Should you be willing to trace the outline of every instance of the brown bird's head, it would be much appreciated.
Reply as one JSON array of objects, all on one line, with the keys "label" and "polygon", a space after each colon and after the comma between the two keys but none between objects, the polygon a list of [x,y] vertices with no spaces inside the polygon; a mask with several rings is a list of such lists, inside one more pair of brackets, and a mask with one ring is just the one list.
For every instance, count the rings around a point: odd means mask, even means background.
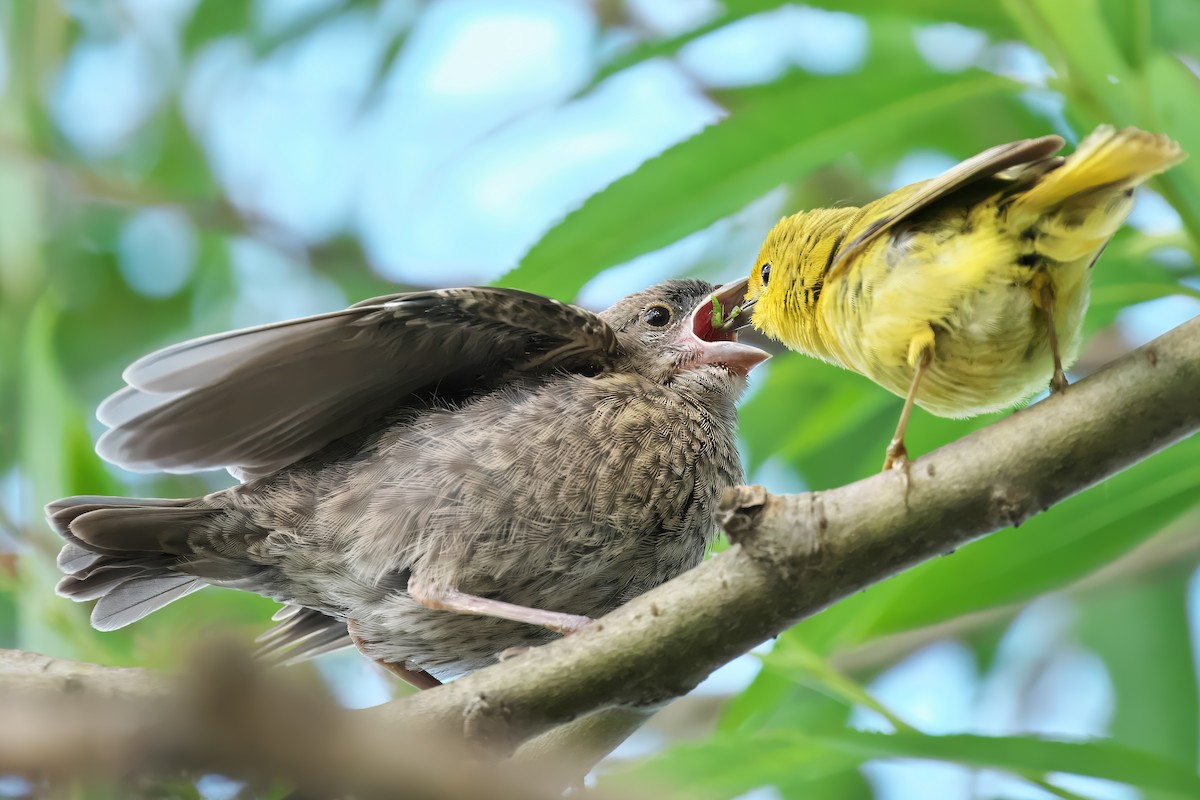
[{"label": "brown bird's head", "polygon": [[735,395],[740,394],[748,371],[770,356],[765,351],[737,341],[737,330],[729,326],[714,325],[714,310],[720,306],[719,315],[728,316],[740,305],[746,286],[745,280],[719,288],[701,280],[671,280],[628,296],[599,315],[616,331],[626,363],[623,368],[663,384],[684,385]]}]

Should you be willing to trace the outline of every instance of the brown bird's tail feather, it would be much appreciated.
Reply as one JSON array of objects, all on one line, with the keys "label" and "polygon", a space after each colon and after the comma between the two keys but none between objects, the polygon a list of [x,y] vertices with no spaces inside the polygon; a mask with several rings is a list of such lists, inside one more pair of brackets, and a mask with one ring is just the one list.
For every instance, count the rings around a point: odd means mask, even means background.
[{"label": "brown bird's tail feather", "polygon": [[280,609],[272,618],[278,623],[255,639],[260,646],[255,655],[269,663],[288,666],[353,644],[346,623],[318,611],[289,604]]},{"label": "brown bird's tail feather", "polygon": [[57,586],[57,594],[78,601],[97,600],[90,621],[97,630],[107,631],[123,627],[206,585],[200,578],[174,570],[192,551],[188,544],[188,534],[224,510],[189,507],[190,501],[91,496],[77,496],[55,501],[46,507],[47,520],[66,541],[58,557],[58,567],[67,574]]},{"label": "brown bird's tail feather", "polygon": [[1183,160],[1187,156],[1179,144],[1166,135],[1149,133],[1135,128],[1116,129],[1108,125],[1102,125],[1080,143],[1076,151],[1066,158],[1061,167],[1050,172],[1015,200],[1013,208],[1014,212],[1039,214],[1077,196],[1102,188],[1110,188],[1115,192],[1135,187]]},{"label": "brown bird's tail feather", "polygon": [[[47,520],[65,541],[56,563],[65,574],[56,588],[59,595],[80,602],[98,600],[91,614],[91,626],[104,632],[121,628],[211,583],[262,592],[271,568],[238,557],[245,544],[269,533],[238,512],[227,508],[196,506],[194,501],[92,496],[75,496],[56,501],[46,507]],[[315,610],[287,604],[274,619],[280,623],[259,638],[261,658],[289,665],[351,644],[344,622]]]}]

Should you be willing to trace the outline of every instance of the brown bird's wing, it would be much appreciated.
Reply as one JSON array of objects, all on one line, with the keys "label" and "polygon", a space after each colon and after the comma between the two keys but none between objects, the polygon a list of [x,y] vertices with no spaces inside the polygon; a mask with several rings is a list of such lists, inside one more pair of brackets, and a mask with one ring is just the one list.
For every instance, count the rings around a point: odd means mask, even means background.
[{"label": "brown bird's wing", "polygon": [[616,334],[601,318],[583,309],[513,289],[466,288],[400,294],[372,299],[336,312],[214,335],[175,345],[145,356],[126,369],[123,377],[129,385],[102,402],[96,416],[111,428],[96,445],[100,456],[121,466],[140,471],[190,472],[225,467],[242,480],[268,474],[311,454],[327,444],[414,402],[426,402],[435,394],[470,392],[472,387],[485,387],[514,372],[602,365],[617,352]]},{"label": "brown bird's wing", "polygon": [[1052,135],[995,146],[961,162],[940,175],[927,181],[886,211],[843,248],[831,266],[825,282],[828,282],[872,242],[899,224],[933,204],[978,181],[995,175],[1007,169],[1048,158],[1058,152],[1064,145],[1064,139]]}]

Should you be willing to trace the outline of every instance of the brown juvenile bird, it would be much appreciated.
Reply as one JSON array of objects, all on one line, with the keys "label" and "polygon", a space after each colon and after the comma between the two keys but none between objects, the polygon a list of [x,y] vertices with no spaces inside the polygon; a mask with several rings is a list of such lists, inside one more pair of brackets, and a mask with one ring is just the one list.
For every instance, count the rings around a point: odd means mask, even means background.
[{"label": "brown juvenile bird", "polygon": [[883,469],[906,464],[904,434],[913,403],[939,416],[964,417],[1014,406],[1049,385],[1056,392],[1066,385],[1064,369],[1073,363],[1080,349],[1091,267],[1131,209],[1133,188],[1185,158],[1180,146],[1166,136],[1102,125],[1065,158],[1056,156],[1064,141],[1055,135],[989,148],[933,179],[907,186],[860,208],[817,209],[785,218],[769,232],[750,276],[748,298],[755,328],[793,348],[858,372],[906,400]]},{"label": "brown juvenile bird", "polygon": [[[60,594],[76,600],[98,599],[91,621],[98,630],[117,629],[207,584],[246,589],[286,603],[264,649],[292,661],[351,644],[420,687],[489,664],[506,648],[536,644],[572,630],[699,563],[715,532],[713,513],[721,489],[743,480],[734,440],[735,408],[748,371],[768,355],[712,325],[711,285],[698,281],[671,281],[627,297],[600,315],[525,292],[483,287],[377,297],[342,311],[197,339],[145,356],[123,373],[129,385],[102,403],[97,416],[111,427],[97,445],[102,457],[132,469],[183,472],[226,467],[246,483],[199,498],[180,500],[72,497],[49,504],[47,517],[67,542],[60,555]],[[744,293],[745,281],[721,291],[720,302],[732,310]]]}]

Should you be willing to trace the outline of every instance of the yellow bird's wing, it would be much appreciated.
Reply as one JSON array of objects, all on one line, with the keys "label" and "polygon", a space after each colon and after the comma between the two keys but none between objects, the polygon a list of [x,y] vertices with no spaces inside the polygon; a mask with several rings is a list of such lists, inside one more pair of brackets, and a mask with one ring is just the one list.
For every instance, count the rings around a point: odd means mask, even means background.
[{"label": "yellow bird's wing", "polygon": [[[1074,197],[1104,188],[1114,193],[1140,184],[1183,160],[1186,156],[1180,145],[1166,135],[1150,133],[1133,128],[1117,130],[1109,125],[1101,125],[1081,142],[1060,168],[1052,172],[1015,200],[1013,205],[1014,213],[1039,214]],[[1112,236],[1111,230],[1100,235]]]},{"label": "yellow bird's wing", "polygon": [[1007,169],[1050,157],[1064,147],[1064,140],[1058,136],[1052,135],[995,146],[961,162],[940,175],[916,186],[893,207],[886,209],[882,216],[870,223],[866,229],[847,244],[838,255],[827,273],[826,282],[830,282],[860,253],[871,243],[897,225],[933,204],[977,181],[994,176]]}]

